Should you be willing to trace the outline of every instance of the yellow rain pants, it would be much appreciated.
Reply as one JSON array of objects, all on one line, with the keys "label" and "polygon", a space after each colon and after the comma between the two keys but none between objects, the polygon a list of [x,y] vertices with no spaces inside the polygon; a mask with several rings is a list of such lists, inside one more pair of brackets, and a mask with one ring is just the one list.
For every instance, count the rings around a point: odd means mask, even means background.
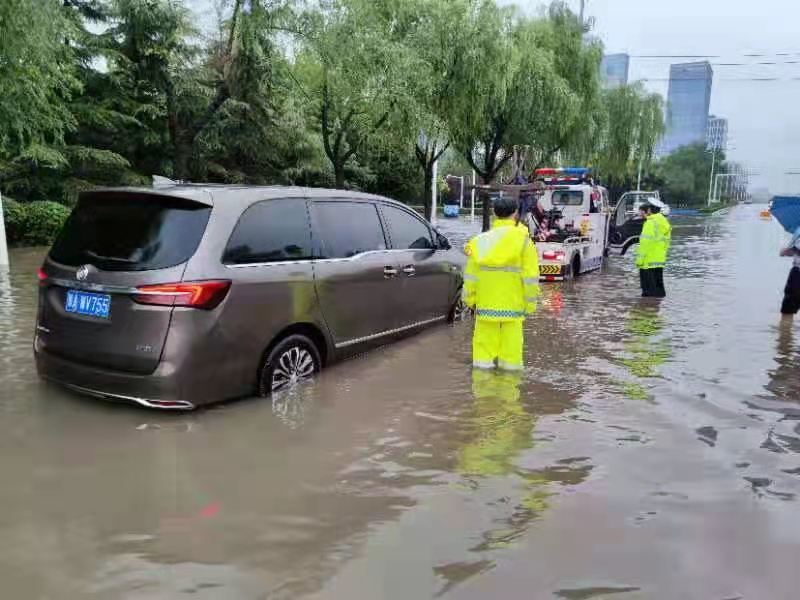
[{"label": "yellow rain pants", "polygon": [[496,366],[506,370],[515,371],[523,369],[523,322],[519,320],[497,321],[477,318],[475,322],[475,326],[473,338],[473,365],[478,368],[492,369]]}]

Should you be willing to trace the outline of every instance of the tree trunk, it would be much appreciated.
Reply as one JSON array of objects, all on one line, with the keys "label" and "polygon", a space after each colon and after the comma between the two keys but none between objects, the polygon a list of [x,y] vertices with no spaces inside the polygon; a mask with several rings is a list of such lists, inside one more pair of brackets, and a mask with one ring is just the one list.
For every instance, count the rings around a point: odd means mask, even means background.
[{"label": "tree trunk", "polygon": [[175,180],[183,182],[190,180],[189,163],[192,150],[192,146],[180,140],[175,144],[174,150],[173,167],[173,176]]},{"label": "tree trunk", "polygon": [[345,189],[345,173],[344,164],[340,165],[334,162],[335,185],[336,189]]},{"label": "tree trunk", "polygon": [[482,231],[485,232],[490,230],[491,226],[491,200],[488,192],[482,192]]},{"label": "tree trunk", "polygon": [[[491,229],[492,202],[491,200],[490,193],[487,191],[482,194],[482,231],[485,232]],[[494,179],[494,176],[490,177],[482,176],[482,181],[484,185],[491,185]]]}]

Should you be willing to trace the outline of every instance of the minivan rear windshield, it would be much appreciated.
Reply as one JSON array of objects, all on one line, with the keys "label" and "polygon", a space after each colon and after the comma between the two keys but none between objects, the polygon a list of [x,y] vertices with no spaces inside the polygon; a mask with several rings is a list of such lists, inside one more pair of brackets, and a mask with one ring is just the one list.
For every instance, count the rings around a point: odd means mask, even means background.
[{"label": "minivan rear windshield", "polygon": [[50,252],[52,261],[71,266],[91,264],[103,270],[118,271],[141,271],[168,268],[185,262],[194,254],[204,233],[211,210],[209,206],[178,198],[145,194],[115,193],[82,197],[65,224]]}]

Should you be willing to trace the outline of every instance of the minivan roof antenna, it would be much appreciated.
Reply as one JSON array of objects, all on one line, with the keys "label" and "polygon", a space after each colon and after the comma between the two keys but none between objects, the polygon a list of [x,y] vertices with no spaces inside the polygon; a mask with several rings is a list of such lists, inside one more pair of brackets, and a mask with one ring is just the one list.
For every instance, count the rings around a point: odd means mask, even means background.
[{"label": "minivan roof antenna", "polygon": [[165,177],[157,175],[152,175],[152,187],[163,187],[167,186],[178,185],[178,182],[177,182]]}]

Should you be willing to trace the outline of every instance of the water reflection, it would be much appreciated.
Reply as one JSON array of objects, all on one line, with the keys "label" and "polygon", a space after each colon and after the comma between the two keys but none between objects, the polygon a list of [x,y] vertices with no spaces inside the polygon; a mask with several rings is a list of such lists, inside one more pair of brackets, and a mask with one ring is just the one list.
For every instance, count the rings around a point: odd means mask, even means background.
[{"label": "water reflection", "polygon": [[800,349],[795,340],[795,329],[796,325],[792,320],[782,319],[778,327],[778,332],[775,356],[776,366],[769,371],[769,382],[765,387],[779,400],[797,405],[800,404]]},{"label": "water reflection", "polygon": [[[552,484],[577,485],[586,479],[592,467],[579,461],[561,461],[559,465],[539,469],[527,468],[516,463],[522,452],[535,447],[535,439],[537,396],[527,394],[523,403],[522,389],[525,383],[521,374],[474,370],[472,376],[474,401],[464,421],[469,424],[471,441],[460,450],[457,468],[476,490],[483,485],[491,488],[491,481],[481,482],[483,478],[509,476],[514,478],[514,494],[495,498],[487,503],[493,514],[492,527],[480,534],[480,541],[468,549],[472,552],[485,553],[510,548],[550,506],[550,498],[558,492],[550,488]],[[452,568],[459,581],[490,568],[488,559],[477,563],[469,563],[470,568]],[[436,571],[449,579],[445,590],[454,584],[446,569]]]},{"label": "water reflection", "polygon": [[[625,325],[625,340],[623,346],[623,354],[619,361],[634,377],[647,379],[657,377],[659,367],[665,363],[671,356],[669,340],[657,337],[663,332],[665,324],[661,313],[661,301],[643,298],[629,311]],[[646,400],[651,396],[643,383],[634,380],[622,382],[625,395],[631,400]]]},{"label": "water reflection", "polygon": [[467,420],[473,430],[471,434],[476,439],[461,450],[458,470],[468,476],[505,475],[513,471],[513,461],[522,450],[529,448],[533,445],[533,431],[535,424],[535,418],[525,410],[520,400],[520,386],[523,378],[519,374],[478,370],[474,370],[472,376],[474,400]]},{"label": "water reflection", "polygon": [[[774,256],[783,234],[743,214],[713,222],[676,223],[667,300],[659,305],[641,301],[631,257],[610,260],[601,273],[545,288],[541,310],[525,324],[527,372],[520,376],[470,371],[470,324],[438,328],[326,370],[316,381],[267,400],[236,402],[185,415],[170,415],[80,398],[37,381],[31,355],[39,250],[12,251],[12,270],[0,293],[0,474],[0,580],[8,598],[110,599],[167,598],[365,598],[601,597],[626,592],[632,597],[794,598],[798,580],[791,562],[800,552],[795,502],[800,491],[800,353],[797,324],[776,329],[776,295],[785,281],[785,265]],[[450,222],[456,243],[474,233],[475,225]],[[597,546],[611,541],[614,549],[597,561]],[[621,400],[658,398],[657,405]]]}]

